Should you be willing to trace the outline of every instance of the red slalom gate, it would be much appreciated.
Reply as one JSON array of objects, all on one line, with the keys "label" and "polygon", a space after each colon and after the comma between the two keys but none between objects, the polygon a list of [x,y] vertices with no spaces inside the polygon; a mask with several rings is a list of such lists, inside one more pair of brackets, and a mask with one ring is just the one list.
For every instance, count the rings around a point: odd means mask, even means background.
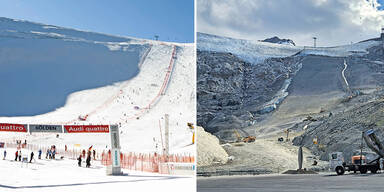
[{"label": "red slalom gate", "polygon": [[[155,154],[157,153],[150,154],[136,153],[130,152],[125,154],[121,153],[121,168],[136,171],[156,173],[162,172],[160,170],[160,164],[167,163],[194,163],[196,159],[192,156],[188,155],[172,155],[168,156]],[[102,160],[102,164],[106,166],[111,165],[112,163],[110,152],[101,154]]]}]

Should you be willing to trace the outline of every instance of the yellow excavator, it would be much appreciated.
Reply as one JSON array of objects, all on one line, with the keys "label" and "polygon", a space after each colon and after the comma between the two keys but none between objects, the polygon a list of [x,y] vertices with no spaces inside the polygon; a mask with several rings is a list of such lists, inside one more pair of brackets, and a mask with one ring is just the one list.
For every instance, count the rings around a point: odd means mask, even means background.
[{"label": "yellow excavator", "polygon": [[237,142],[242,142],[246,143],[255,142],[256,138],[257,137],[253,136],[241,137],[241,136],[237,130],[234,130],[234,134],[235,133],[237,138]]}]

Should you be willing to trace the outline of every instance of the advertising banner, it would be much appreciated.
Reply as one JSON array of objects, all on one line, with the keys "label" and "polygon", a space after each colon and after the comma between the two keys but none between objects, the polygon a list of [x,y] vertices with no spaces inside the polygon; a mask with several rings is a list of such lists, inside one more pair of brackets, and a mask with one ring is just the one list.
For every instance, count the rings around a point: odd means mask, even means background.
[{"label": "advertising banner", "polygon": [[12,124],[4,123],[0,123],[0,131],[15,132],[28,132],[28,126],[25,124]]},{"label": "advertising banner", "polygon": [[116,125],[111,125],[110,128],[111,139],[112,149],[120,149],[119,131],[118,126]]},{"label": "advertising banner", "polygon": [[67,133],[109,133],[109,125],[64,125],[64,132]]},{"label": "advertising banner", "polygon": [[121,170],[120,153],[120,146],[119,133],[119,129],[117,125],[111,125],[110,128],[111,141],[112,155],[112,175],[118,175],[122,174]]},{"label": "advertising banner", "polygon": [[62,130],[62,125],[52,125],[36,124],[30,124],[29,126],[29,130],[31,133],[34,132],[47,132],[56,133],[60,133],[64,132]]}]

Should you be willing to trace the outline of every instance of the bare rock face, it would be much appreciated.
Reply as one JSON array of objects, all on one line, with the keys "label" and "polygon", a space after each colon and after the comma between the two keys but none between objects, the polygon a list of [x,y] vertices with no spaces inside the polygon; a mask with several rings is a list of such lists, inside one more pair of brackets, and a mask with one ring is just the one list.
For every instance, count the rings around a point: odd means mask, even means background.
[{"label": "bare rock face", "polygon": [[225,140],[229,138],[235,138],[232,131],[227,130],[239,129],[249,126],[260,120],[262,108],[265,103],[271,100],[282,86],[287,78],[289,78],[298,67],[298,58],[291,57],[285,58],[273,58],[267,59],[262,63],[252,64],[244,61],[231,53],[226,53],[206,51],[201,51],[197,50],[197,95],[198,109],[197,121],[198,125],[204,127],[207,131],[216,135],[221,140]]},{"label": "bare rock face", "polygon": [[262,42],[266,42],[280,44],[292,45],[295,46],[295,42],[294,44],[293,40],[289,39],[280,39],[279,37],[275,36],[274,37],[265,39],[260,41]]},{"label": "bare rock face", "polygon": [[198,151],[197,157],[198,157],[197,161],[197,165],[198,167],[203,166],[209,166],[215,164],[225,164],[228,160],[228,155],[226,151],[220,146],[218,138],[211,134],[207,132],[205,132],[203,128],[199,126],[197,126],[197,136],[198,140],[197,145],[197,153]]}]

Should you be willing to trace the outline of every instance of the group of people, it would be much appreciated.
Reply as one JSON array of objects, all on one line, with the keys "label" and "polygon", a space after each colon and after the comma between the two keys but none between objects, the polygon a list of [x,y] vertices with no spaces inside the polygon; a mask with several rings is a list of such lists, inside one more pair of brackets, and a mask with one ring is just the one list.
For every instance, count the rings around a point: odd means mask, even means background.
[{"label": "group of people", "polygon": [[96,151],[94,150],[92,150],[92,145],[88,150],[88,152],[86,152],[84,149],[77,159],[78,161],[78,166],[81,167],[82,159],[84,159],[87,153],[86,161],[86,166],[88,169],[91,165],[91,157],[93,153],[93,159],[96,160]]},{"label": "group of people", "polygon": [[[92,149],[92,145],[91,147],[89,147],[88,151],[84,150],[82,150],[80,155],[79,155],[77,159],[78,161],[78,165],[80,168],[82,164],[82,160],[85,159],[86,166],[88,169],[91,165],[91,159],[96,160],[96,150]],[[33,151],[31,151],[29,161],[28,160],[28,156],[26,156],[22,157],[21,144],[22,146],[22,144],[26,145],[26,141],[23,143],[19,140],[18,139],[17,143],[19,147],[17,149],[15,153],[15,157],[14,161],[20,161],[32,163],[33,159],[35,161],[35,155]],[[45,159],[55,159],[56,153],[57,155],[56,147],[57,146],[53,145],[51,147],[46,150],[46,155]],[[42,159],[42,149],[38,149],[38,159]],[[3,160],[5,160],[7,156],[7,151],[8,150],[4,149],[3,158]],[[65,145],[65,151],[67,151],[67,145]]]},{"label": "group of people", "polygon": [[[15,155],[15,161],[20,161],[21,163],[22,159],[22,155],[21,150],[16,150]],[[34,159],[34,155],[33,150],[30,154],[30,158],[29,163],[32,163],[32,160],[36,160]],[[4,157],[3,159],[5,160],[7,152],[6,151],[5,149],[4,152]],[[39,158],[41,155],[40,153]]]},{"label": "group of people", "polygon": [[46,157],[44,158],[49,159],[55,159],[56,151],[56,146],[54,145],[52,145],[50,149],[49,147],[46,152]]}]

